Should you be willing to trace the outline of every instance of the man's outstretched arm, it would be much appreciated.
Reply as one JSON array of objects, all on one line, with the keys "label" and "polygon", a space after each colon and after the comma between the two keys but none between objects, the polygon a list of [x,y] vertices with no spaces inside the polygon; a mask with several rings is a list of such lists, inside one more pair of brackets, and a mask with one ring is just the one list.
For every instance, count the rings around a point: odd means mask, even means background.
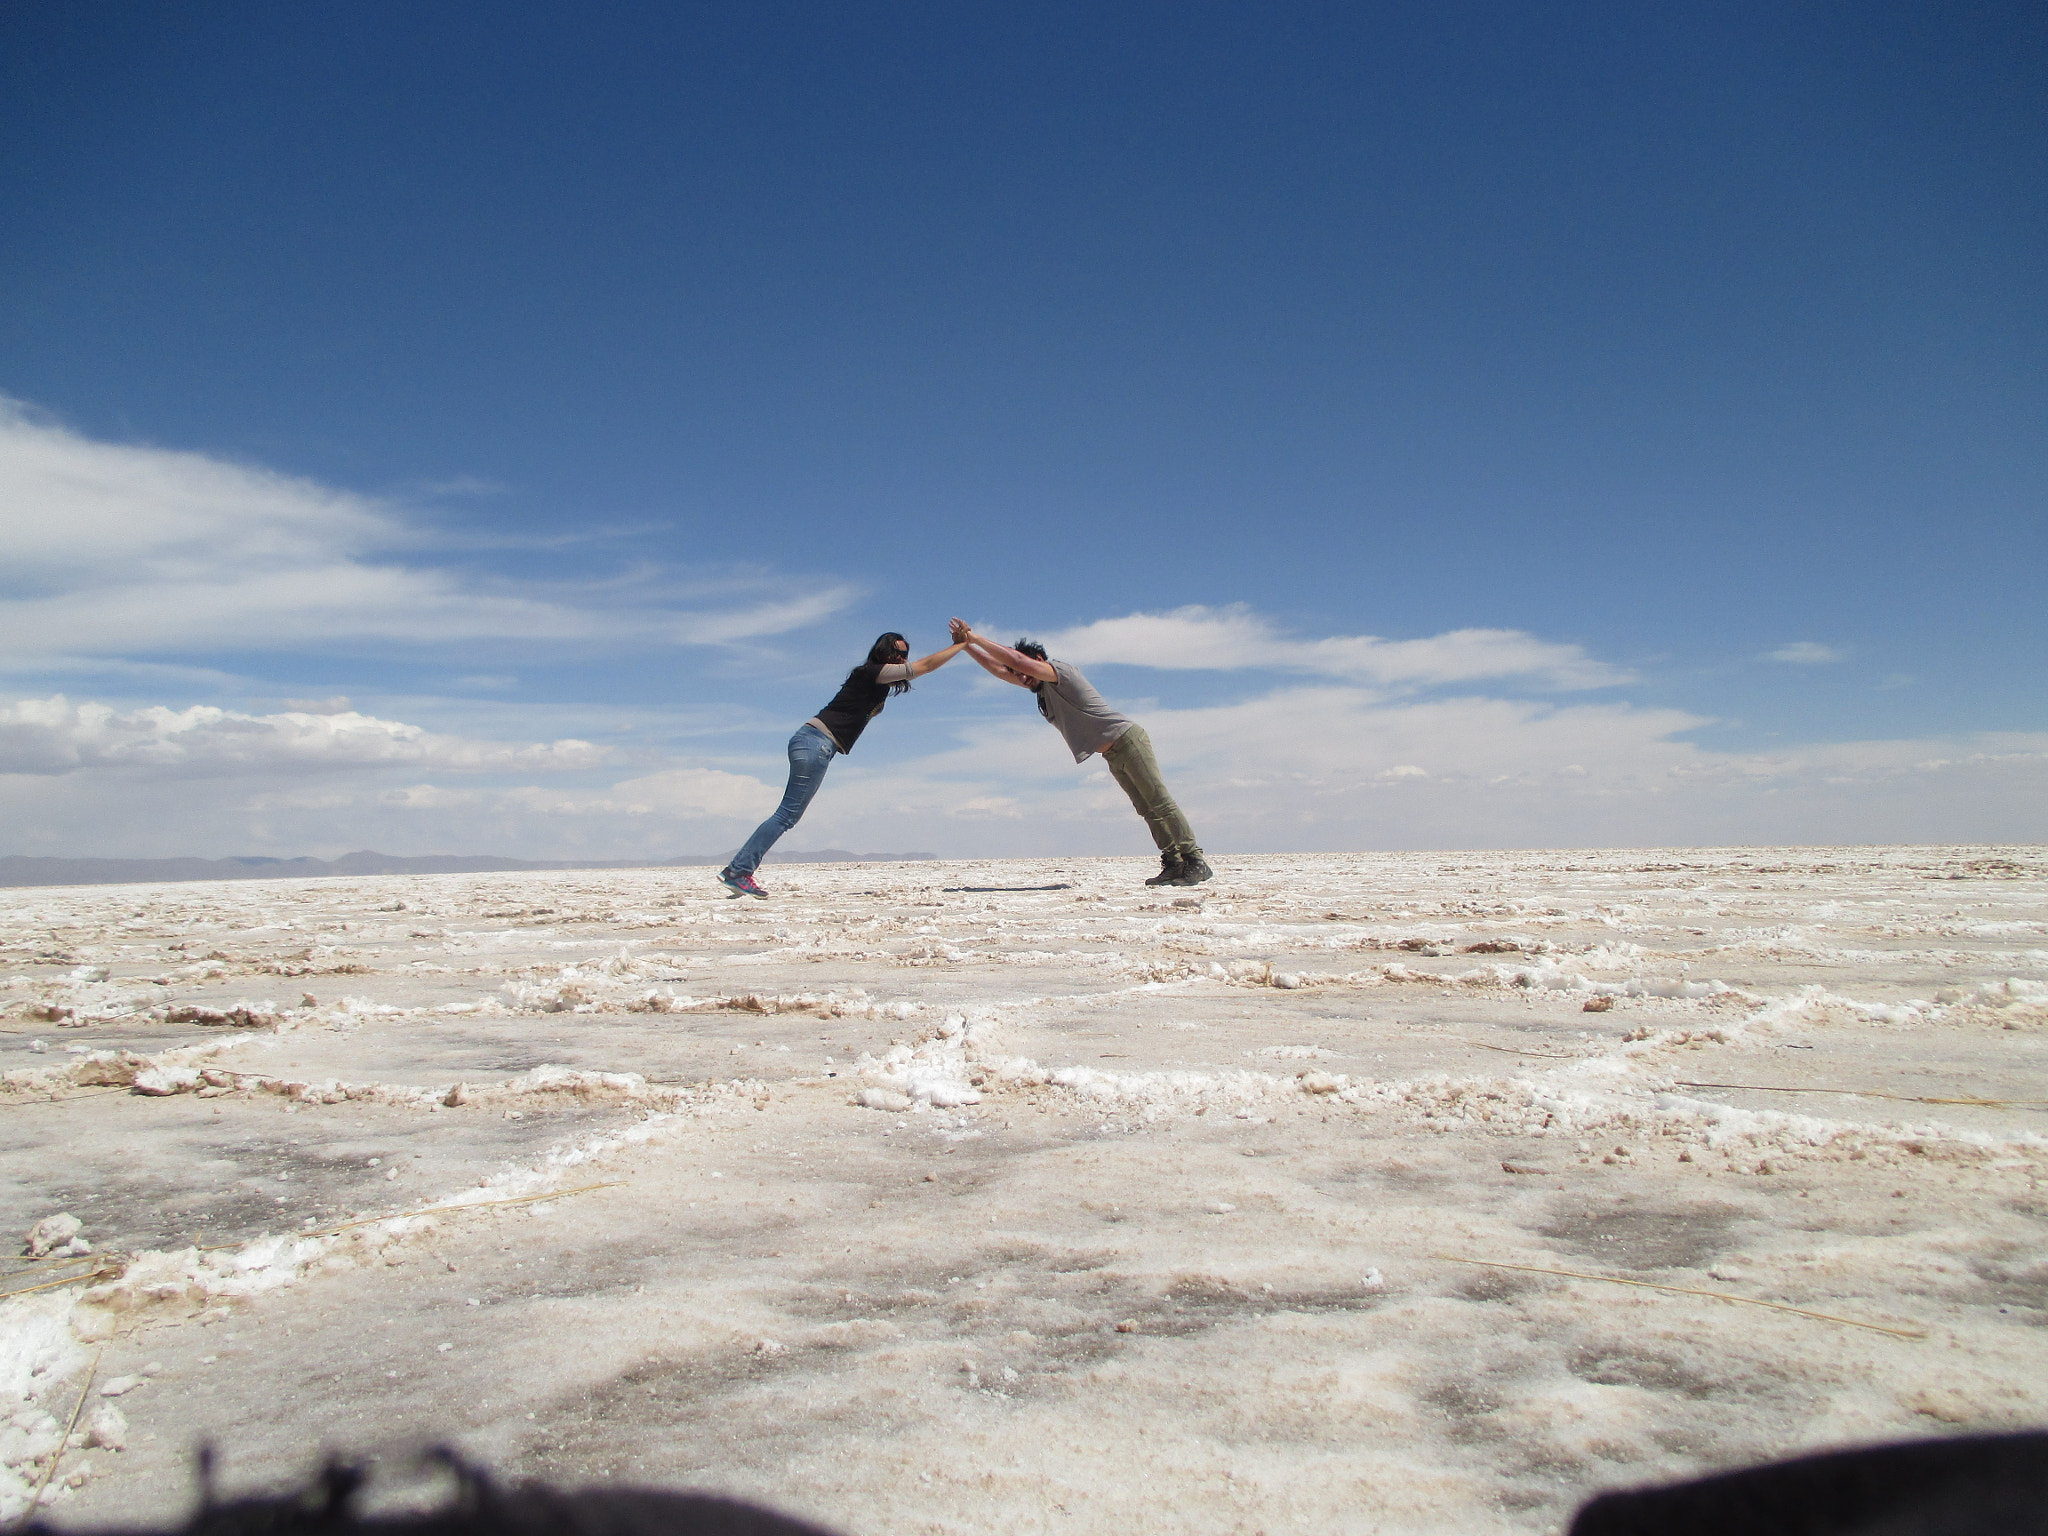
[{"label": "man's outstretched arm", "polygon": [[969,644],[967,652],[986,670],[1003,681],[1027,688],[1032,687],[1032,680],[1014,671],[1000,662],[984,654]]},{"label": "man's outstretched arm", "polygon": [[1057,673],[1051,665],[979,634],[961,620],[955,619],[952,623],[953,638],[967,644],[970,653],[986,668],[997,675],[1029,687],[1031,682],[1057,682]]},{"label": "man's outstretched arm", "polygon": [[951,634],[955,642],[966,646],[969,654],[987,671],[1001,680],[1025,688],[1032,687],[1032,680],[991,655],[973,639],[974,632],[963,620],[955,618],[950,621]]}]

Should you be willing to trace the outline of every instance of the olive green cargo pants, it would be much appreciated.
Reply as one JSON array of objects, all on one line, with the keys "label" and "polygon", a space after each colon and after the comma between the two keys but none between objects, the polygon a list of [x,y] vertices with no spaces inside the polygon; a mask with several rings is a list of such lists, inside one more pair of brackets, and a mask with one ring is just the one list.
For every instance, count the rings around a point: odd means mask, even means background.
[{"label": "olive green cargo pants", "polygon": [[1184,855],[1200,853],[1192,828],[1164,784],[1148,734],[1142,726],[1133,724],[1102,753],[1104,761],[1149,829],[1160,852],[1174,852]]}]

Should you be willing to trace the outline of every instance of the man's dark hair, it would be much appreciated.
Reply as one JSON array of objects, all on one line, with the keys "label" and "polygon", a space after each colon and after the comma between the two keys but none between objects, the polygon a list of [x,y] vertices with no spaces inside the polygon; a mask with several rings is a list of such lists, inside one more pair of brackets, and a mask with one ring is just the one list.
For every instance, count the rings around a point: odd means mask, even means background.
[{"label": "man's dark hair", "polygon": [[[895,649],[899,644],[908,649],[907,638],[898,632],[884,632],[874,643],[863,666],[876,666],[894,664],[900,661]],[[909,690],[911,686],[908,679],[888,686],[892,697]],[[849,673],[847,681],[851,682],[861,669],[857,667]]]},{"label": "man's dark hair", "polygon": [[1041,662],[1049,661],[1045,648],[1039,643],[1026,639],[1020,639],[1013,648],[1021,653]]}]

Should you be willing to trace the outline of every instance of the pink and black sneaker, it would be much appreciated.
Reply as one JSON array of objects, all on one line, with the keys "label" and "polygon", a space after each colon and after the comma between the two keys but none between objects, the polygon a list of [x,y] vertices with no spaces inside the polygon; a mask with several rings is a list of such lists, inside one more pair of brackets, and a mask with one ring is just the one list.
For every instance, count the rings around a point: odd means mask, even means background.
[{"label": "pink and black sneaker", "polygon": [[751,874],[740,873],[729,868],[720,871],[717,878],[736,896],[750,896],[764,900],[768,899],[768,894],[755,880]]}]

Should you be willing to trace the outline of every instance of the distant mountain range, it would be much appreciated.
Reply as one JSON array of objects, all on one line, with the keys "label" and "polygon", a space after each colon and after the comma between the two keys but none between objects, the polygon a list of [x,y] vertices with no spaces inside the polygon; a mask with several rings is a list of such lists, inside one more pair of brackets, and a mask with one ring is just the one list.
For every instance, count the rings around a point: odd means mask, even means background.
[{"label": "distant mountain range", "polygon": [[[34,857],[15,855],[0,857],[0,887],[50,886],[408,874],[468,873],[722,865],[723,855],[684,855],[662,860],[523,860],[491,855],[395,856],[360,850],[330,861],[309,857],[281,858],[254,856],[207,859],[192,857],[159,859]],[[836,848],[806,852],[770,853],[767,862],[788,863],[919,861],[936,859],[932,853],[856,853]]]}]

